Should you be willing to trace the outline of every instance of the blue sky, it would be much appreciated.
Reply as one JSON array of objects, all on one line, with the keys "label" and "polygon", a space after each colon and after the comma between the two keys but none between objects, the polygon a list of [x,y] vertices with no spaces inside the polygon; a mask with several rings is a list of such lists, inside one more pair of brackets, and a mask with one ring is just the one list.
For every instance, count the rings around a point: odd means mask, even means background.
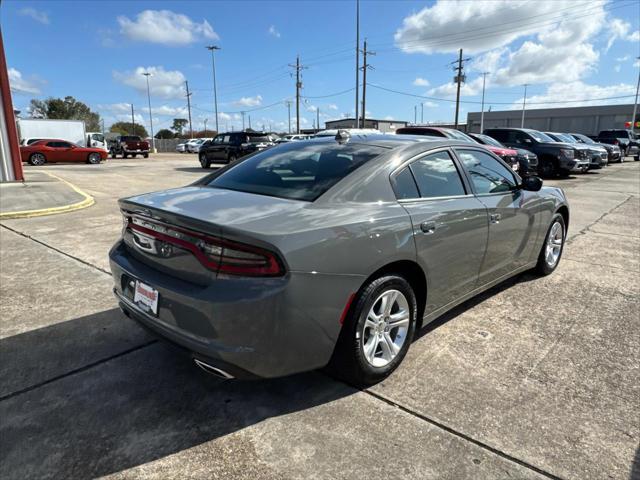
[{"label": "blue sky", "polygon": [[[355,75],[355,1],[206,2],[134,1],[99,2],[7,1],[0,6],[1,22],[15,108],[26,112],[30,98],[74,96],[101,113],[107,124],[130,118],[130,103],[134,104],[138,121],[148,125],[146,82],[140,71],[154,72],[150,79],[155,130],[170,126],[173,117],[186,117],[185,79],[192,91],[193,128],[214,125],[211,60],[206,44],[220,45],[216,58],[220,130],[242,127],[240,111],[248,111],[254,128],[264,125],[282,131],[287,129],[287,111],[284,101],[295,98],[293,71],[288,65],[299,55],[304,66],[301,116],[302,127],[311,127],[319,107],[321,125],[326,119],[353,116]],[[487,72],[486,105],[494,110],[516,108],[522,101],[524,83],[528,84],[527,102],[532,108],[632,102],[638,74],[640,4],[639,0],[435,1],[361,1],[361,40],[368,38],[373,70],[368,71],[367,109],[371,117],[413,121],[415,105],[420,122],[422,102],[425,121],[453,121],[455,90],[450,62],[456,59],[459,47],[465,49],[467,81],[462,90],[462,102],[480,102],[483,72]],[[479,111],[479,103],[462,103],[462,121],[468,111]]]}]

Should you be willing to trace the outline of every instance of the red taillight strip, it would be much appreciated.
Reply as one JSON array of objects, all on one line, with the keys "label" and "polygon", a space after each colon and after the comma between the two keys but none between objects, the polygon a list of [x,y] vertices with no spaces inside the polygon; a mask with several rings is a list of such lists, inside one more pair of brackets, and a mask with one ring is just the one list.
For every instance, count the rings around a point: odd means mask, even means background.
[{"label": "red taillight strip", "polygon": [[[220,246],[222,250],[219,263],[213,260],[202,252],[199,247],[191,242],[156,231],[131,222],[131,218],[129,217],[128,227],[159,239],[186,249],[193,253],[200,262],[208,268],[221,272],[237,275],[262,276],[279,276],[284,274],[284,270],[274,254],[267,250],[214,237],[159,222],[152,221],[145,218],[140,218],[148,223],[161,225],[166,228],[207,242],[216,246]],[[260,266],[246,265],[251,259],[241,259],[230,256],[224,257],[224,248],[257,254],[264,257],[265,264]]]}]

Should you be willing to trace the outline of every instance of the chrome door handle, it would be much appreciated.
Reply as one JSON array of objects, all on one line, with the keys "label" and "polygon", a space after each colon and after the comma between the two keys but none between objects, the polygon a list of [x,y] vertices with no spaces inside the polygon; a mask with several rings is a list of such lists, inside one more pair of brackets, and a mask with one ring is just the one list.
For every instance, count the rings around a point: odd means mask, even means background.
[{"label": "chrome door handle", "polygon": [[499,222],[501,219],[501,214],[497,213],[490,215],[490,219],[491,223],[499,223]]},{"label": "chrome door handle", "polygon": [[425,234],[432,234],[436,231],[437,226],[435,221],[428,221],[420,223],[420,227],[421,231]]}]

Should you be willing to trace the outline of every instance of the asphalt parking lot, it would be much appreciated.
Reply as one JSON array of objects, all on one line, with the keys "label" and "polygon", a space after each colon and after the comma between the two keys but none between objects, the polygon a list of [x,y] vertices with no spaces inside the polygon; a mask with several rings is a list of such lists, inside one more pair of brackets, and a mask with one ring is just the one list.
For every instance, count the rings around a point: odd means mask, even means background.
[{"label": "asphalt parking lot", "polygon": [[564,479],[640,479],[640,162],[618,163],[598,172],[547,182],[565,188],[572,208],[567,247],[557,272],[542,279],[525,273],[468,302],[426,327],[414,342],[403,364],[387,381],[361,392],[318,371],[270,381],[224,382],[195,368],[191,363],[151,337],[120,313],[112,293],[106,253],[119,236],[122,224],[116,203],[118,197],[183,185],[204,175],[194,155],[164,155],[143,159],[113,160],[100,165],[47,165],[36,170],[50,170],[93,196],[97,202],[89,208],[59,215],[2,221],[0,231],[1,292],[0,355],[0,455],[3,478],[323,478]]}]

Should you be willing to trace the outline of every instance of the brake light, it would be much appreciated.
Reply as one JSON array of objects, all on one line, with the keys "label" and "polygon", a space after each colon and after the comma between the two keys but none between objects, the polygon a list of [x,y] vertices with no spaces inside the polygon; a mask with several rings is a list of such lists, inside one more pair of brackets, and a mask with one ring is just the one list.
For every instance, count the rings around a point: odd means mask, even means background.
[{"label": "brake light", "polygon": [[613,143],[613,145],[619,145],[619,141],[618,140],[614,140]]},{"label": "brake light", "polygon": [[135,216],[125,216],[125,224],[127,229],[140,232],[164,242],[172,244],[189,251],[206,267],[217,272],[245,276],[280,276],[285,273],[280,261],[274,253],[264,249],[241,243],[207,235],[191,230],[173,226]]}]

